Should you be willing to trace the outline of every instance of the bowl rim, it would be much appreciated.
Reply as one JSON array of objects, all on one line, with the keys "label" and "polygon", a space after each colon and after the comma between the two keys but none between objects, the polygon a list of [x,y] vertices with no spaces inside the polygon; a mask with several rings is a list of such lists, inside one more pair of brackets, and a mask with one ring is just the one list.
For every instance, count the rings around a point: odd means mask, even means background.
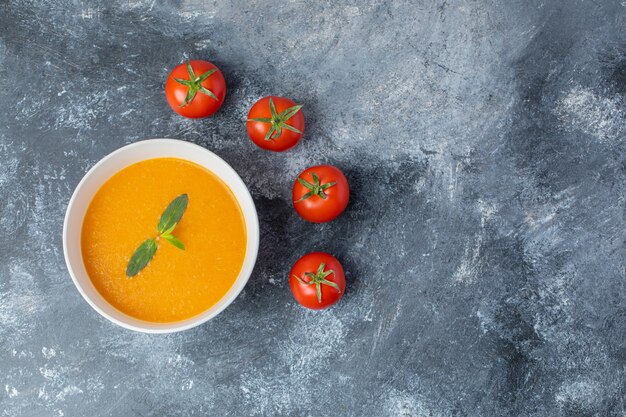
[{"label": "bowl rim", "polygon": [[[65,263],[69,274],[75,286],[85,301],[97,312],[109,321],[127,329],[144,333],[157,334],[168,334],[190,329],[198,326],[217,316],[235,300],[244,288],[253,272],[257,260],[260,236],[258,214],[252,197],[248,188],[239,175],[230,164],[213,152],[202,146],[179,139],[165,138],[155,138],[142,140],[125,145],[107,154],[92,166],[83,176],[75,188],[68,203],[64,217],[62,238]],[[153,325],[157,324],[162,326],[157,328],[141,326],[119,320],[105,311],[86,293],[78,279],[70,261],[70,256],[68,252],[68,225],[71,220],[70,212],[87,181],[101,166],[123,153],[138,147],[148,147],[154,145],[177,146],[185,146],[198,152],[204,153],[211,157],[216,158],[224,164],[224,168],[232,174],[235,182],[240,182],[243,198],[249,201],[251,209],[249,213],[242,208],[242,214],[253,226],[251,231],[245,219],[247,239],[253,242],[251,246],[247,245],[247,251],[242,266],[243,271],[247,261],[251,258],[251,268],[242,280],[241,270],[230,290],[218,301],[226,301],[210,314],[205,314],[208,309],[204,312],[184,320],[164,323],[145,321],[146,324]],[[122,312],[102,297],[111,307],[138,323],[144,320],[137,319]],[[220,175],[204,165],[204,168],[208,169],[230,188],[230,184]],[[144,160],[153,159],[159,157],[147,157],[124,166],[120,170]],[[238,205],[242,206],[239,196],[235,195]],[[186,159],[182,157],[171,156],[181,159]],[[112,177],[109,176],[103,183]]]}]

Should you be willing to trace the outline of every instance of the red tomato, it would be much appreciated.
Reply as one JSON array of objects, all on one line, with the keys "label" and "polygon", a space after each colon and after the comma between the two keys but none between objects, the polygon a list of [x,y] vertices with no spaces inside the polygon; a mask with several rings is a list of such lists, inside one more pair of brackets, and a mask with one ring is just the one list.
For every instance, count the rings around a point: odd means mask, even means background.
[{"label": "red tomato", "polygon": [[211,62],[200,60],[192,60],[177,66],[168,76],[165,87],[166,98],[170,106],[176,113],[189,118],[201,118],[209,116],[216,112],[222,105],[226,92],[226,86],[224,77],[220,70]]},{"label": "red tomato", "polygon": [[334,219],[345,210],[348,203],[350,194],[349,187],[347,180],[343,173],[336,167],[328,165],[321,165],[308,168],[300,174],[294,183],[292,191],[292,196],[294,207],[299,215],[306,220],[317,223],[327,222]]},{"label": "red tomato", "polygon": [[336,303],[342,298],[346,285],[344,271],[339,261],[331,255],[323,252],[313,252],[303,256],[295,263],[290,272],[289,284],[294,297],[299,304],[307,308],[314,309],[324,309]]},{"label": "red tomato", "polygon": [[304,131],[304,117],[301,109],[303,105],[297,105],[291,99],[274,96],[269,96],[261,99],[252,106],[249,112],[246,126],[248,135],[255,144],[261,148],[273,151],[281,152],[291,148],[297,144],[302,136]]}]

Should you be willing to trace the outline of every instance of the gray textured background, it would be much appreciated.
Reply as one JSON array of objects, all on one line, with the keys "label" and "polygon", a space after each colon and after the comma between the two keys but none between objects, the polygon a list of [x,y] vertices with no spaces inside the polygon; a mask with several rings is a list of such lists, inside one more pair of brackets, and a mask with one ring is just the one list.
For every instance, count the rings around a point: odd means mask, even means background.
[{"label": "gray textured background", "polygon": [[[392,416],[626,416],[626,3],[619,1],[455,1],[389,2],[223,1],[56,1],[0,0],[0,411],[2,416]],[[223,314],[200,328],[169,336],[151,336],[125,331],[100,318],[78,295],[65,269],[61,243],[62,220],[68,199],[80,178],[98,159],[125,144],[151,137],[176,137],[208,147],[233,165],[250,188],[259,210],[262,232],[260,259],[245,292]],[[162,88],[169,70],[186,58],[210,59],[224,71],[229,90],[222,110],[212,118],[196,121],[177,117],[166,104]],[[316,163],[334,163],[346,172],[354,195],[346,213],[332,224],[309,225],[296,216],[289,201],[292,181],[299,170]],[[309,250],[327,250],[341,259],[348,273],[348,292],[337,307],[316,314],[297,307],[289,293],[286,272],[298,257]],[[274,154],[258,149],[247,138],[243,121],[252,102],[266,94],[284,95],[304,104],[307,132],[300,145],[286,154]]]}]

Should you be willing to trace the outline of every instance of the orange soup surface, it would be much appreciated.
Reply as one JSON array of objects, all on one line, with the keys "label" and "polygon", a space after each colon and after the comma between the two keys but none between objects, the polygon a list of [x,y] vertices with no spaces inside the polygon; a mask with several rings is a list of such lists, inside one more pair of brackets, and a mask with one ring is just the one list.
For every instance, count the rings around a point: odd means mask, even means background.
[{"label": "orange soup surface", "polygon": [[[135,318],[153,322],[171,322],[187,319],[203,312],[218,302],[232,286],[242,267],[246,249],[246,233],[243,215],[232,191],[212,172],[192,162],[174,158],[157,158],[136,163],[115,174],[98,190],[87,211],[82,228],[82,254],[87,273],[100,294],[118,310]],[[161,214],[172,200],[184,193],[188,194],[188,207],[172,234],[184,243],[185,251],[160,238],[156,254],[145,268],[131,279],[126,276],[126,267],[131,256],[139,245],[147,239],[158,236],[157,227]]]}]

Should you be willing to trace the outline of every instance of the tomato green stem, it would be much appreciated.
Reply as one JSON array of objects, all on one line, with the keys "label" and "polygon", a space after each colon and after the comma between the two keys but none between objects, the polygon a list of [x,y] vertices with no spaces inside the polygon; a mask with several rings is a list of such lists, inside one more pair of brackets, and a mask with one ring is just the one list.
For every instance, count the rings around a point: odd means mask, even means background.
[{"label": "tomato green stem", "polygon": [[293,276],[301,283],[305,285],[315,285],[318,303],[322,303],[322,296],[321,285],[326,285],[330,286],[336,289],[340,294],[341,291],[338,285],[334,282],[330,281],[326,279],[330,274],[335,274],[335,272],[331,269],[324,271],[325,267],[325,263],[321,262],[316,272],[317,273],[305,272],[303,276],[310,278],[310,281],[305,281],[301,278],[294,274]]},{"label": "tomato green stem", "polygon": [[311,174],[313,178],[313,184],[300,177],[296,178],[303,186],[310,190],[294,203],[297,203],[315,195],[323,199],[327,199],[327,195],[325,194],[325,190],[335,185],[337,182],[332,182],[321,184],[318,176],[313,172]]},{"label": "tomato green stem", "polygon": [[269,105],[271,113],[271,118],[251,118],[247,121],[254,121],[272,124],[266,135],[264,140],[272,140],[277,138],[282,135],[282,130],[284,129],[292,131],[296,133],[302,133],[300,130],[288,124],[287,121],[293,117],[303,106],[299,105],[293,106],[286,109],[280,113],[277,113],[273,100],[269,98]]},{"label": "tomato green stem", "polygon": [[178,78],[174,78],[175,81],[179,83],[188,87],[188,91],[185,99],[179,107],[183,107],[190,103],[195,97],[198,91],[204,94],[218,101],[218,99],[213,92],[201,85],[206,79],[218,70],[214,68],[204,73],[199,76],[196,76],[191,66],[189,61],[186,61],[186,65],[189,76],[189,80],[182,79]]}]

